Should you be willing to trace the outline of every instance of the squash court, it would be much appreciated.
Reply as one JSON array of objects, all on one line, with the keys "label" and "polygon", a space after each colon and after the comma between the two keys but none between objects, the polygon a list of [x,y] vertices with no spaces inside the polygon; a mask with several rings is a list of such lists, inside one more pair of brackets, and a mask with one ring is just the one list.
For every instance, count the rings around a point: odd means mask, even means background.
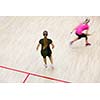
[{"label": "squash court", "polygon": [[[16,16],[9,17],[7,16],[3,17],[4,16],[0,17],[0,83],[70,83],[68,82],[75,83],[90,83],[94,82],[95,83],[99,83],[100,81],[100,28],[100,17],[98,16],[90,16],[90,28],[89,33],[93,35],[89,36],[89,41],[92,45],[88,47],[85,46],[85,40],[83,39],[80,40],[75,43],[71,46],[70,47],[69,42],[75,38],[77,36],[74,34],[70,34],[70,33],[74,27],[86,18],[87,17],[81,16],[22,16],[24,17],[18,16],[20,17]],[[40,47],[38,51],[36,51],[36,47],[39,41],[43,37],[42,32],[47,29],[48,33],[48,38],[52,39],[55,46],[54,50],[52,50],[53,54],[52,52],[54,63],[54,69],[53,71],[50,67],[46,68],[44,67],[43,62],[42,55],[41,57],[40,51]],[[50,64],[49,59],[48,60],[48,64]]]}]

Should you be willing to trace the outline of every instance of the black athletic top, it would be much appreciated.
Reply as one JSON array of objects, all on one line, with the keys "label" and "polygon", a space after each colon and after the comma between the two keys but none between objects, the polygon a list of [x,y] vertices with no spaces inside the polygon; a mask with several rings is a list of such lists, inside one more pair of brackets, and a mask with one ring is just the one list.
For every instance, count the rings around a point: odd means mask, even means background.
[{"label": "black athletic top", "polygon": [[[48,46],[44,49],[50,50],[50,45],[52,42],[52,40],[51,39],[47,39],[48,41]],[[39,43],[42,45],[41,50],[43,50],[43,48],[44,44],[43,39],[40,39]]]}]

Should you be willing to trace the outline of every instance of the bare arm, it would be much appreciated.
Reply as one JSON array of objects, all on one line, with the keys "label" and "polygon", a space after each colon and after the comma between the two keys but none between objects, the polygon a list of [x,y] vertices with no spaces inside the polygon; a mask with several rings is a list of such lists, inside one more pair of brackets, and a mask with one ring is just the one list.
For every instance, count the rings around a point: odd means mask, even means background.
[{"label": "bare arm", "polygon": [[38,49],[40,45],[40,42],[37,46],[36,50],[38,50]]},{"label": "bare arm", "polygon": [[53,43],[51,43],[52,47],[53,50],[54,48],[55,47]]},{"label": "bare arm", "polygon": [[75,27],[71,32],[71,34],[75,31]]},{"label": "bare arm", "polygon": [[86,34],[88,34],[88,31],[90,30],[86,30]]}]

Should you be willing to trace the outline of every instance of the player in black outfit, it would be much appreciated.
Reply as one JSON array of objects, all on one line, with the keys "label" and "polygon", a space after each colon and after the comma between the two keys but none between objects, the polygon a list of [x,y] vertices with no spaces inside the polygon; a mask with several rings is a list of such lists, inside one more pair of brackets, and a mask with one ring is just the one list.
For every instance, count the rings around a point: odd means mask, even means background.
[{"label": "player in black outfit", "polygon": [[50,60],[51,64],[51,67],[54,68],[53,63],[52,56],[52,52],[50,46],[51,45],[53,50],[54,46],[54,45],[52,41],[52,40],[47,38],[48,34],[48,31],[44,31],[43,34],[44,38],[39,40],[39,44],[38,44],[36,49],[38,50],[38,49],[41,44],[41,54],[43,58],[45,65],[46,69],[47,67],[47,61],[46,57],[48,56]]}]

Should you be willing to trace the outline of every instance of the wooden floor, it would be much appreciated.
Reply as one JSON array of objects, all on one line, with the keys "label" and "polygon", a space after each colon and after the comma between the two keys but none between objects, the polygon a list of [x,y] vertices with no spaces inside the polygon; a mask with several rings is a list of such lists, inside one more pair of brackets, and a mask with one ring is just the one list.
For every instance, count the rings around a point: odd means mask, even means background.
[{"label": "wooden floor", "polygon": [[[24,82],[29,83],[58,83],[62,80],[66,82],[70,82],[74,83],[81,82],[100,82],[100,32],[100,17],[98,16],[99,17],[90,16],[91,21],[90,25],[91,27],[89,32],[92,34],[89,38],[89,41],[92,45],[89,47],[85,47],[85,44],[84,39],[82,39],[78,41],[71,46],[70,47],[69,42],[75,38],[77,37],[74,34],[70,35],[70,33],[74,27],[82,21],[85,17],[70,16],[68,17],[64,16],[52,17],[44,17],[40,16],[40,17],[35,16],[33,17],[0,17],[0,80],[1,83],[11,83],[11,82],[15,83],[20,83]],[[39,39],[43,38],[42,33],[44,30],[48,30],[49,34],[48,38],[52,39],[55,45],[55,50],[54,48],[53,53],[54,65],[55,69],[53,70],[50,68],[45,69],[43,63],[42,58],[40,54],[40,48],[39,51],[36,51],[36,47],[38,43]],[[6,68],[1,67],[1,66],[8,67]],[[36,75],[32,75],[29,73],[32,73]],[[48,59],[48,64],[50,64],[49,60]],[[19,71],[14,71],[16,70],[20,70],[20,73]]]}]

